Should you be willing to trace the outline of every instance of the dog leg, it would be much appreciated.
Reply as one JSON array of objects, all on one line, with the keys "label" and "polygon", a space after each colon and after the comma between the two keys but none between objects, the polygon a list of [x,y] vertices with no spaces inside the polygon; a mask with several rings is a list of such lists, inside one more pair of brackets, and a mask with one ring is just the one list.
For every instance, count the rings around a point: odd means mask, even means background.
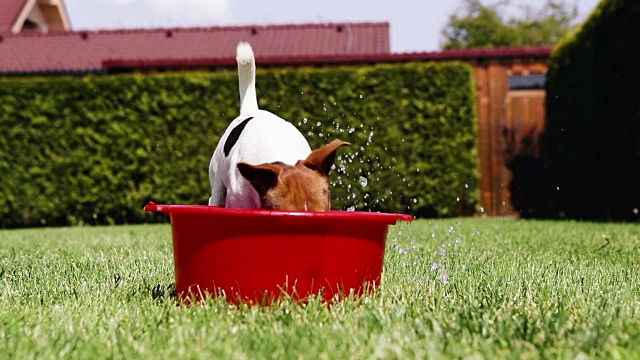
[{"label": "dog leg", "polygon": [[222,173],[220,168],[219,170],[218,168],[220,164],[214,160],[215,154],[210,164],[209,170],[209,174],[211,190],[211,196],[209,199],[209,206],[215,206],[224,207],[226,202],[226,196],[227,190],[221,177]]}]

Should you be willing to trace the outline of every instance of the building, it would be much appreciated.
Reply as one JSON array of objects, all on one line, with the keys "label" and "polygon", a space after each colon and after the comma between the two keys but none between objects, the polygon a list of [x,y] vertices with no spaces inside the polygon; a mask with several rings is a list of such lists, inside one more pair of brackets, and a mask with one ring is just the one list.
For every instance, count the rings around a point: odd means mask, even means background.
[{"label": "building", "polygon": [[544,128],[544,78],[552,47],[474,49],[416,53],[390,53],[389,24],[385,22],[186,28],[93,31],[70,31],[63,0],[3,0],[0,13],[0,76],[14,76],[100,73],[202,69],[222,69],[235,67],[235,47],[238,41],[251,41],[261,65],[274,67],[360,65],[417,61],[465,61],[473,67],[476,88],[478,117],[478,148],[480,171],[481,211],[487,215],[513,215],[509,189],[511,173],[507,165],[514,156],[524,155],[538,156],[537,136]]},{"label": "building", "polygon": [[3,0],[0,4],[0,33],[19,33],[25,30],[53,31],[70,30],[70,24],[63,1],[61,0]]}]

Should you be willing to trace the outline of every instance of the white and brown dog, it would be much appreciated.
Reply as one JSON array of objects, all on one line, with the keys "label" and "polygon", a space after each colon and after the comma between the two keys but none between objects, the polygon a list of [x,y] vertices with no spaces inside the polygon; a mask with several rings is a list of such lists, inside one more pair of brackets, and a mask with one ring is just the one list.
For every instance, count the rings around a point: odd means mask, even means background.
[{"label": "white and brown dog", "polygon": [[341,146],[350,144],[337,139],[322,148],[312,151],[304,137],[292,124],[273,114],[258,108],[255,86],[255,61],[252,48],[248,43],[240,42],[237,47],[236,59],[238,67],[240,98],[240,116],[233,120],[222,136],[213,154],[209,168],[211,191],[209,205],[233,208],[258,208],[282,210],[330,211],[329,175],[336,156],[336,150]]}]

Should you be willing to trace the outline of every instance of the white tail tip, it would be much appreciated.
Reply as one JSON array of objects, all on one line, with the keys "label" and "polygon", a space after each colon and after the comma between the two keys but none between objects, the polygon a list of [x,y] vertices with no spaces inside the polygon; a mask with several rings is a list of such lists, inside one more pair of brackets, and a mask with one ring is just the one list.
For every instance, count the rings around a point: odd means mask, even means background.
[{"label": "white tail tip", "polygon": [[240,64],[248,64],[254,62],[254,54],[252,48],[250,44],[246,42],[241,42],[237,44],[236,57],[236,61]]}]

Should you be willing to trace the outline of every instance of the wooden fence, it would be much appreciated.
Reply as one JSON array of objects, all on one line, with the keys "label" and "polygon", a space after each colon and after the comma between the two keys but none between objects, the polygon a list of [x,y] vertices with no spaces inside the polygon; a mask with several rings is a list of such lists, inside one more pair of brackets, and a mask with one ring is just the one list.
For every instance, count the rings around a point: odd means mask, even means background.
[{"label": "wooden fence", "polygon": [[[506,59],[504,60],[491,60],[473,63],[477,94],[478,128],[478,148],[480,171],[481,210],[484,214],[492,216],[507,216],[519,214],[514,210],[513,201],[518,201],[514,197],[518,191],[520,184],[512,183],[514,159],[537,158],[539,154],[538,138],[544,127],[544,105],[545,91],[540,86],[540,81],[544,82],[547,67],[546,60]],[[526,181],[536,181],[534,174]],[[513,79],[518,80],[522,83],[513,85]]]}]

